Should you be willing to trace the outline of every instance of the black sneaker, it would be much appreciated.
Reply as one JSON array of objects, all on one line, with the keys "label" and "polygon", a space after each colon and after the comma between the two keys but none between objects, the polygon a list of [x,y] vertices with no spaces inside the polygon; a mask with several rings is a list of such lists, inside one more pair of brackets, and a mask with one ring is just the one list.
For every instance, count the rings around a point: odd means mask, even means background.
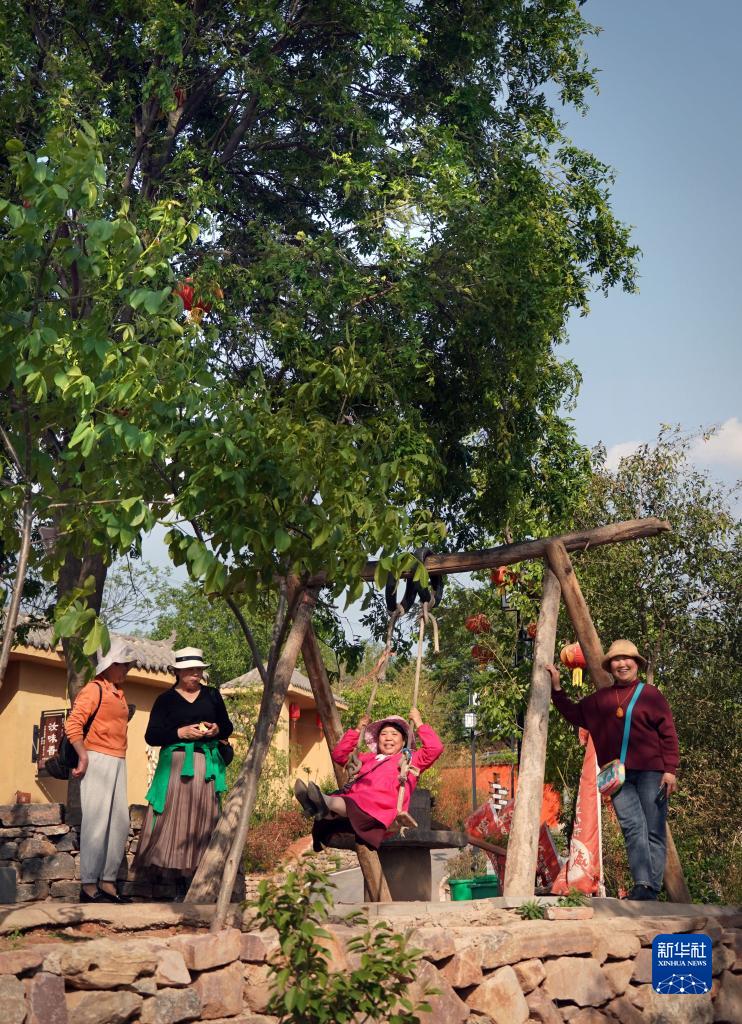
[{"label": "black sneaker", "polygon": [[637,901],[657,901],[657,895],[652,888],[643,884],[636,884],[628,895],[627,899]]}]

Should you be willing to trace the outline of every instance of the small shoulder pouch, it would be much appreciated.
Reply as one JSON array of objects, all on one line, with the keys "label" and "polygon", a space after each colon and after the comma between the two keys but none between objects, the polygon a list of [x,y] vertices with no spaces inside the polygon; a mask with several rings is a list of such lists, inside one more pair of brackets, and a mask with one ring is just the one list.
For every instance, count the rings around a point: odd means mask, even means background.
[{"label": "small shoulder pouch", "polygon": [[602,768],[597,777],[597,784],[599,792],[605,796],[612,796],[619,792],[625,781],[625,762],[628,746],[633,708],[644,686],[643,681],[637,685],[633,696],[628,706],[625,721],[620,758],[612,760]]}]

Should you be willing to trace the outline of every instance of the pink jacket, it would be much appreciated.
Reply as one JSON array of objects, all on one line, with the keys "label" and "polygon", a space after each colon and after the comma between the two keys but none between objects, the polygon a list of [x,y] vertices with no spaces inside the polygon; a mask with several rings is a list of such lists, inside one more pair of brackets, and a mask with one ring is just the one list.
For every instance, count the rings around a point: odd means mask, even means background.
[{"label": "pink jacket", "polygon": [[[360,753],[361,766],[359,775],[347,794],[362,810],[389,828],[397,814],[399,764],[403,756],[401,752],[385,758],[380,764],[373,753]],[[432,765],[444,750],[443,745],[431,726],[423,724],[416,732],[423,746],[412,754],[411,765],[419,769],[421,773]],[[346,764],[358,741],[359,731],[351,728],[345,733],[332,752],[332,759],[341,766]],[[408,810],[412,793],[417,785],[417,776],[410,772],[407,777],[402,810]]]}]

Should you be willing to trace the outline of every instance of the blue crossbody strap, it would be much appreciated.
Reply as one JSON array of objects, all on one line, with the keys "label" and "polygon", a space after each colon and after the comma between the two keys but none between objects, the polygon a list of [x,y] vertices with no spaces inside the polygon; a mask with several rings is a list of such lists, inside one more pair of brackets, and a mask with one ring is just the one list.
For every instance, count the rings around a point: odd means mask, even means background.
[{"label": "blue crossbody strap", "polygon": [[645,684],[641,681],[637,687],[627,709],[620,758],[621,764],[625,763],[626,756],[628,748],[631,720],[633,708]]}]

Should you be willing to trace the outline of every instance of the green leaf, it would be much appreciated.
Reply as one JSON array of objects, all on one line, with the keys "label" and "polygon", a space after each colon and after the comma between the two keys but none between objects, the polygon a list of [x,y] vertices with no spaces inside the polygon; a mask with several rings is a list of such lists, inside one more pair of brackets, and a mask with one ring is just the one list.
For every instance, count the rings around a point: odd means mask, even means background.
[{"label": "green leaf", "polygon": [[292,538],[284,529],[279,527],[274,533],[274,546],[279,553],[283,553],[289,549],[292,542]]}]

